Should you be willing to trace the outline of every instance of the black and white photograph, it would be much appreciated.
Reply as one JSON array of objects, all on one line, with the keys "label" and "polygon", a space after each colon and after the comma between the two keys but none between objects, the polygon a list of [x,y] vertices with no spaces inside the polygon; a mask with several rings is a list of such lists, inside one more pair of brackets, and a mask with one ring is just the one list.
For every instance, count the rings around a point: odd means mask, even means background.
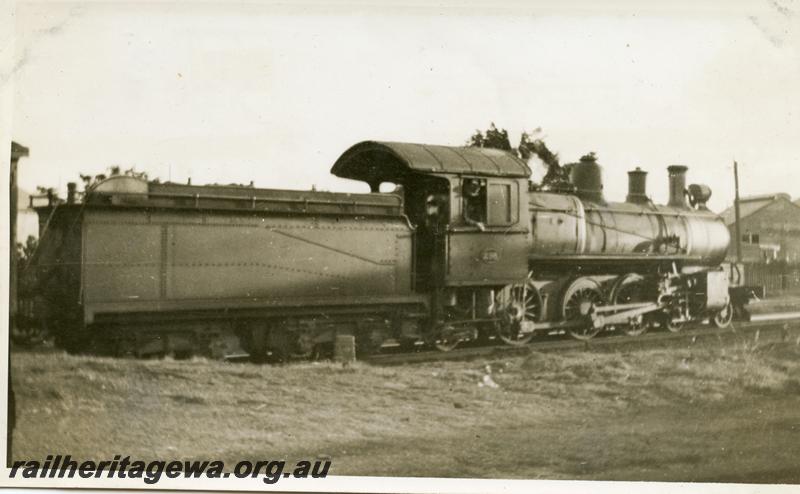
[{"label": "black and white photograph", "polygon": [[555,2],[273,1],[47,1],[11,1],[0,13],[0,159],[4,163],[3,238],[7,330],[2,337],[5,461],[1,485],[26,488],[175,489],[330,492],[608,492],[620,489],[698,492],[794,492],[800,484],[800,0]]}]

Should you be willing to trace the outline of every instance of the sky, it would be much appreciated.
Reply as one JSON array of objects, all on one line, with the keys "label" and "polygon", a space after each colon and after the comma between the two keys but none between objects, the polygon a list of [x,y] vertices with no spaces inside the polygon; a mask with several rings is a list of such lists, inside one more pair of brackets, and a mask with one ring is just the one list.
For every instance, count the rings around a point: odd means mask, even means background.
[{"label": "sky", "polygon": [[292,8],[270,3],[224,4],[181,2],[113,3],[19,2],[14,11],[14,64],[0,78],[12,84],[11,135],[31,151],[20,164],[19,183],[28,192],[41,185],[65,190],[67,181],[79,181],[79,174],[97,174],[114,164],[147,172],[151,178],[194,183],[250,183],[258,187],[366,191],[366,186],[330,176],[330,166],[348,147],[362,140],[386,140],[462,146],[473,132],[494,123],[508,130],[515,145],[521,132],[541,127],[546,143],[568,163],[593,150],[603,168],[607,200],[624,200],[628,170],[638,166],[650,172],[647,191],[658,203],[667,201],[667,165],[687,164],[690,183],[706,183],[714,190],[709,206],[719,212],[733,200],[733,160],[739,161],[742,195],[784,192],[800,198],[800,0],[655,3],[647,9],[621,0],[610,4],[496,3],[474,1],[460,7],[446,1],[427,8],[424,3],[397,2],[380,7],[367,3],[301,3]]}]

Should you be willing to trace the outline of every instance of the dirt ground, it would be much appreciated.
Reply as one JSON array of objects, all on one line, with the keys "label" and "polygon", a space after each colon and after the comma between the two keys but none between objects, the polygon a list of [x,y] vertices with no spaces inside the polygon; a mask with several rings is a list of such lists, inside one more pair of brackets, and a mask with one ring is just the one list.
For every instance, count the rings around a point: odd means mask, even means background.
[{"label": "dirt ground", "polygon": [[264,366],[207,361],[141,361],[72,356],[59,353],[13,352],[12,378],[19,408],[14,458],[42,459],[49,454],[68,454],[81,459],[108,459],[118,454],[144,459],[221,459],[232,464],[239,460],[331,458],[331,475],[354,475],[796,483],[800,482],[800,341],[758,344],[751,337],[733,336],[723,341],[684,343],[679,347],[611,353],[588,351],[530,355],[498,359],[382,368],[359,364],[345,368],[331,363]]}]

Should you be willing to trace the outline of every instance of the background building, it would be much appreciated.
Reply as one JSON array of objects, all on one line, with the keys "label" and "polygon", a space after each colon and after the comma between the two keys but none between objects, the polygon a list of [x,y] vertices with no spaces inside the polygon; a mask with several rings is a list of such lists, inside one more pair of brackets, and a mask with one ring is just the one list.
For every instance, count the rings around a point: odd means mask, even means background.
[{"label": "background building", "polygon": [[[740,198],[742,256],[744,262],[765,262],[784,261],[790,263],[800,263],[800,203],[792,201],[788,194],[781,193]],[[735,240],[735,209],[731,207],[720,213],[731,233],[731,238]],[[735,243],[732,242],[728,255],[729,259],[735,259],[736,253]]]},{"label": "background building", "polygon": [[[740,225],[742,260],[744,264],[745,282],[751,285],[764,286],[769,297],[785,293],[800,293],[800,201],[793,202],[788,194],[775,194],[747,197],[740,199]],[[736,236],[735,211],[733,207],[723,211],[722,215],[734,241]],[[728,252],[727,258],[732,261],[736,259],[736,247],[733,241]]]}]

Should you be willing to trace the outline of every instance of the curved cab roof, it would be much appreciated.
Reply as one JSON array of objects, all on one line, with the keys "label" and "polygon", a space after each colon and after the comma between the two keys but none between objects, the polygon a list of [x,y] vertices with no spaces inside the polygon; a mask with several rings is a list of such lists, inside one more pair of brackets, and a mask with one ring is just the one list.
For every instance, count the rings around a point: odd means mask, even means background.
[{"label": "curved cab roof", "polygon": [[351,147],[336,161],[331,170],[332,174],[339,177],[364,181],[370,183],[378,183],[384,181],[395,181],[409,173],[471,175],[514,177],[529,177],[531,172],[526,163],[510,153],[492,148],[459,147],[393,142],[364,141]]}]

